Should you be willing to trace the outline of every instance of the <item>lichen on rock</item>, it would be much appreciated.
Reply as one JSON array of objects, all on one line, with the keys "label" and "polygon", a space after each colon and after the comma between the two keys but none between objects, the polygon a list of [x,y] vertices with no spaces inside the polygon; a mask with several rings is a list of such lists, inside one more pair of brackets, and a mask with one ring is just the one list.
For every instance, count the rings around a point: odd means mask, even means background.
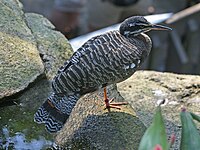
[{"label": "lichen on rock", "polygon": [[27,41],[19,38],[20,37],[12,35],[2,32],[0,32],[0,75],[1,73],[0,80],[0,99],[6,96],[9,96],[18,92],[24,89],[39,76],[44,73],[44,67],[42,62],[39,56],[39,53],[36,46],[34,44]]},{"label": "lichen on rock", "polygon": [[0,18],[2,18],[0,21],[0,33],[1,37],[0,46],[0,71],[1,75],[0,80],[0,103],[3,97],[10,96],[23,90],[41,75],[46,75],[50,81],[55,75],[59,67],[63,65],[66,60],[72,55],[72,49],[69,43],[65,37],[59,32],[54,30],[55,27],[50,23],[47,19],[40,15],[32,13],[24,13],[22,10],[22,4],[17,0],[12,1],[0,1]]}]

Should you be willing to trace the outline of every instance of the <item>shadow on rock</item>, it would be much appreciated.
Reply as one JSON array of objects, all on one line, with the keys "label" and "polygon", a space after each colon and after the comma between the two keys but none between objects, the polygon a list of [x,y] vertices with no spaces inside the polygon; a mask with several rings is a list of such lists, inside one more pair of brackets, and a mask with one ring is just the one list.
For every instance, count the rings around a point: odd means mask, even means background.
[{"label": "shadow on rock", "polygon": [[[133,150],[138,148],[140,140],[146,129],[142,122],[136,117],[131,113],[129,112],[130,106],[124,106],[121,111],[111,110],[114,111],[109,113],[102,110],[101,112],[97,112],[97,115],[91,114],[82,119],[77,119],[80,121],[77,121],[74,115],[75,109],[74,111],[66,124],[61,132],[57,135],[56,139],[56,143],[63,148],[68,149],[100,149],[104,150],[108,149],[110,150],[114,149],[117,150],[124,149],[128,150],[129,149]],[[81,115],[84,116],[86,115]]]}]

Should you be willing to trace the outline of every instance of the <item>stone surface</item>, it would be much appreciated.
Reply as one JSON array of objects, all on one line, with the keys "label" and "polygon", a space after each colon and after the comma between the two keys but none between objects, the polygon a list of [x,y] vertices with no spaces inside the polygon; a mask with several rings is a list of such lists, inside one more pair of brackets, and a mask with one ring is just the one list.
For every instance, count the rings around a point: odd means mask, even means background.
[{"label": "stone surface", "polygon": [[[151,71],[138,71],[131,77],[125,81],[118,84],[117,86],[119,91],[124,99],[129,102],[136,112],[137,115],[147,128],[150,124],[156,107],[162,100],[165,100],[165,104],[161,106],[163,115],[165,119],[166,126],[168,135],[169,136],[174,132],[176,136],[176,141],[174,147],[179,149],[180,136],[181,132],[181,128],[180,117],[181,108],[184,107],[189,111],[194,113],[200,115],[200,76],[190,75],[181,75],[170,73],[163,73]],[[197,123],[198,127],[200,127],[200,124]]]},{"label": "stone surface", "polygon": [[32,34],[30,29],[28,28],[25,20],[24,19],[24,12],[22,11],[22,7],[21,3],[17,0],[1,0],[0,3],[0,19],[1,17],[0,24],[0,31],[6,33],[10,35],[13,35],[30,42],[33,42],[34,40],[34,38]]},{"label": "stone surface", "polygon": [[55,28],[49,21],[41,15],[36,14],[32,13],[26,13],[25,16],[27,23],[27,24],[31,30],[35,38],[37,43],[37,47],[40,53],[40,55],[42,59],[45,66],[45,72],[48,78],[51,79],[55,76],[59,67],[64,64],[65,61],[71,56],[73,52],[71,47],[67,39],[59,32],[54,30]]},{"label": "stone surface", "polygon": [[[147,127],[151,124],[155,109],[162,100],[165,99],[165,103],[162,107],[162,111],[165,121],[168,137],[173,133],[176,135],[176,140],[172,149],[179,149],[181,129],[179,114],[183,106],[189,111],[199,114],[200,104],[200,76],[186,75],[180,75],[169,73],[163,73],[151,71],[138,71],[131,77],[125,81],[117,84],[117,90],[111,87],[110,92],[110,98],[115,97],[116,100],[122,101],[124,100],[129,102],[130,106],[123,106],[120,112],[112,109],[110,114],[105,109],[104,111],[102,91],[99,97],[97,93],[86,95],[79,100],[64,128],[58,134],[55,139],[56,144],[66,148],[93,149],[138,149],[139,140],[144,133],[145,127]],[[200,127],[200,126],[197,122],[197,126]],[[129,107],[132,106],[133,110]],[[121,96],[118,94],[121,93]]]},{"label": "stone surface", "polygon": [[[56,144],[63,148],[68,149],[96,149],[109,150],[113,149],[122,150],[137,149],[139,145],[139,142],[146,128],[140,120],[135,116],[135,112],[133,110],[129,105],[123,106],[121,110],[111,109],[110,114],[105,108],[102,94],[102,90],[100,93],[96,92],[93,94],[88,94],[82,97],[78,102],[76,106],[73,110],[69,119],[62,130],[58,134],[55,140]],[[113,97],[118,101],[123,101],[123,99],[116,90],[116,87],[111,86],[108,93],[110,93],[109,97],[111,98]]]},{"label": "stone surface", "polygon": [[33,119],[34,114],[39,107],[46,99],[49,95],[51,91],[51,87],[50,85],[52,77],[56,74],[58,67],[62,65],[69,58],[73,51],[70,46],[66,38],[61,33],[54,30],[54,26],[46,19],[40,15],[34,14],[25,14],[22,10],[22,4],[17,0],[1,0],[0,3],[0,72],[0,80],[0,149],[44,149],[48,147],[52,144],[53,135],[49,134],[41,124],[41,126],[34,122]]},{"label": "stone surface", "polygon": [[67,39],[59,32],[54,30],[55,27],[45,18],[41,15],[30,13],[25,14],[22,10],[22,4],[17,0],[10,0],[8,1],[4,0],[0,2],[0,38],[0,75],[1,73],[0,82],[0,102],[4,101],[3,97],[10,96],[23,90],[31,83],[35,81],[41,74],[46,75],[48,79],[52,79],[55,75],[59,67],[71,56],[73,51]]},{"label": "stone surface", "polygon": [[24,89],[40,75],[44,72],[44,67],[40,58],[39,53],[37,49],[36,44],[33,39],[35,38],[31,35],[31,31],[26,25],[23,19],[23,15],[19,7],[18,3],[11,4],[6,1],[0,1],[0,27],[1,25],[0,32],[0,75],[1,73],[0,80],[0,99],[5,96],[9,96],[20,91]]},{"label": "stone surface", "polygon": [[[170,73],[164,73],[149,71],[138,71],[130,78],[118,84],[117,83],[118,89],[124,99],[131,103],[132,106],[137,113],[140,113],[140,111],[147,114],[152,113],[155,108],[157,104],[158,106],[159,101],[165,99],[165,103],[162,108],[164,116],[166,117],[180,126],[180,121],[178,117],[180,111],[183,106],[188,110],[198,114],[200,106],[200,76],[194,75],[181,75]],[[148,123],[144,123],[148,125]]]}]

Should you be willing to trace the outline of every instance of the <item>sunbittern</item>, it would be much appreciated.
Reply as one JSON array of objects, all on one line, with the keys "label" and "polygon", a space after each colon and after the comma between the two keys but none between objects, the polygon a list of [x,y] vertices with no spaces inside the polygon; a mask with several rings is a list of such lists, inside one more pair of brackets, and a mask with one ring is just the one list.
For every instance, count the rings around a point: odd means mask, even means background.
[{"label": "sunbittern", "polygon": [[151,30],[172,30],[169,28],[164,26],[152,24],[145,19],[144,17],[140,16],[136,16],[126,19],[121,25],[119,31],[113,31],[94,37],[89,40],[79,48],[65,64],[59,69],[57,74],[52,82],[52,86],[53,92],[38,110],[34,117],[35,122],[40,123],[45,123],[46,129],[50,132],[56,132],[61,129],[63,125],[66,121],[79,98],[83,95],[87,93],[96,91],[100,88],[104,88],[104,96],[105,100],[106,108],[119,108],[118,104],[119,106],[126,103],[110,103],[107,97],[106,90],[106,86],[111,84],[116,83],[123,81],[131,76],[143,62],[149,54],[152,46],[151,39],[144,33]]}]

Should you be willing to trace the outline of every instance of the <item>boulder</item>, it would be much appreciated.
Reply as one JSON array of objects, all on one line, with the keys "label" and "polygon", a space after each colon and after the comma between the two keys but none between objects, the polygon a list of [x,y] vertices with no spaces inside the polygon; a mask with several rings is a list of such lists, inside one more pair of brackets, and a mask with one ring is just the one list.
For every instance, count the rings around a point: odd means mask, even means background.
[{"label": "boulder", "polygon": [[45,73],[47,77],[51,80],[56,74],[59,67],[64,64],[65,61],[71,56],[73,52],[71,46],[65,36],[60,33],[61,32],[55,31],[55,28],[48,19],[45,18],[41,15],[36,14],[32,13],[25,13],[25,18],[28,26],[31,30],[34,36],[37,43],[37,47],[41,58],[45,67]]},{"label": "boulder", "polygon": [[[129,102],[136,112],[138,116],[141,116],[141,120],[148,126],[152,119],[148,117],[154,111],[156,106],[164,99],[166,103],[162,107],[164,117],[178,125],[180,125],[180,120],[178,117],[182,107],[186,107],[187,110],[198,114],[200,106],[200,76],[196,75],[182,75],[170,73],[165,73],[150,71],[137,71],[133,76],[123,82],[117,84],[118,90],[121,94],[124,99]],[[150,119],[150,121],[147,120]]]},{"label": "boulder", "polygon": [[0,72],[1,76],[0,77],[0,149],[43,149],[52,144],[53,135],[50,134],[45,131],[43,126],[40,126],[33,121],[34,114],[38,108],[49,95],[51,91],[51,79],[56,73],[58,69],[71,55],[73,51],[67,39],[59,32],[54,30],[54,27],[47,19],[40,15],[31,13],[25,13],[22,11],[23,7],[18,0],[1,0],[0,5]]},{"label": "boulder", "polygon": [[2,102],[4,97],[10,96],[19,92],[25,89],[39,77],[44,74],[48,79],[52,79],[55,75],[58,69],[72,54],[72,49],[69,43],[65,37],[59,32],[54,30],[55,28],[47,19],[40,15],[31,13],[25,13],[22,11],[22,7],[21,3],[17,0],[8,1],[4,0],[0,3],[0,27],[1,25],[0,32],[0,75],[1,73],[0,82],[0,102]]},{"label": "boulder", "polygon": [[[168,137],[174,132],[176,139],[173,149],[179,149],[181,130],[180,116],[181,108],[184,107],[189,111],[194,113],[200,115],[199,111],[200,109],[200,76],[196,75],[184,75],[169,73],[165,73],[150,71],[138,71],[131,77],[125,81],[118,84],[117,86],[119,91],[124,99],[129,102],[132,107],[135,111],[137,115],[147,128],[149,126],[152,120],[155,109],[158,104],[163,100],[165,100],[165,104],[161,107],[163,115],[165,119],[165,123],[167,131]],[[200,127],[200,124],[197,125]]]},{"label": "boulder", "polygon": [[[128,105],[126,106],[122,106],[122,110],[113,109],[109,112],[103,108],[105,108],[103,97],[103,91],[98,92],[92,94],[88,94],[84,96],[80,99],[75,107],[72,112],[68,120],[61,131],[58,134],[55,139],[55,143],[61,148],[68,149],[95,149],[108,150],[113,149],[117,150],[132,149],[137,149],[141,138],[144,133],[146,128],[136,115],[132,108]],[[120,95],[118,91],[116,90],[116,86],[110,86],[108,92],[109,98],[115,98],[114,102],[115,101],[123,101],[123,99]]]},{"label": "boulder", "polygon": [[36,43],[30,29],[26,26],[26,22],[23,18],[23,12],[21,11],[19,3],[12,4],[7,2],[8,1],[4,1],[0,3],[0,27],[1,25],[0,32],[0,75],[1,73],[0,80],[0,103],[3,97],[12,95],[24,89],[39,76],[44,73],[44,67],[39,55],[39,51],[37,49]]},{"label": "boulder", "polygon": [[176,135],[176,141],[172,148],[179,149],[181,128],[179,115],[182,107],[184,106],[189,111],[199,114],[200,104],[200,76],[188,75],[181,75],[170,73],[163,73],[151,71],[137,71],[133,76],[123,82],[117,84],[117,88],[111,86],[109,91],[111,99],[113,97],[118,101],[125,101],[129,102],[130,106],[123,106],[121,110],[111,109],[110,113],[104,109],[102,92],[100,92],[100,97],[97,92],[93,94],[88,94],[81,98],[72,112],[64,127],[57,135],[55,139],[56,144],[61,147],[74,149],[78,148],[83,149],[120,149],[131,149],[129,150],[137,149],[141,138],[144,133],[145,129],[149,126],[152,120],[156,107],[164,98],[165,102],[162,106],[162,112],[165,119],[168,137],[173,133]]}]

